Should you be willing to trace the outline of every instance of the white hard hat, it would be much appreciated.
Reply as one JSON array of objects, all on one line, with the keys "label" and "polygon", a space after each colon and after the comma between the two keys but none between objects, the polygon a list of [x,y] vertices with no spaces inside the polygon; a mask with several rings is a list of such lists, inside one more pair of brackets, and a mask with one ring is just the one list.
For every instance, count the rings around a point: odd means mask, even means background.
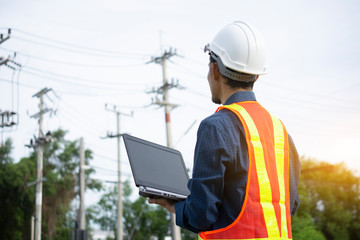
[{"label": "white hard hat", "polygon": [[[266,74],[268,69],[265,45],[262,36],[257,31],[257,30],[248,24],[241,21],[236,21],[230,24],[229,24],[219,31],[211,43],[206,45],[204,51],[209,51],[211,56],[218,60],[220,57],[221,63],[219,61],[220,72],[224,75],[236,80],[241,80],[241,77],[236,78],[236,72],[244,73],[254,75]],[[228,69],[232,69],[229,72]]]}]

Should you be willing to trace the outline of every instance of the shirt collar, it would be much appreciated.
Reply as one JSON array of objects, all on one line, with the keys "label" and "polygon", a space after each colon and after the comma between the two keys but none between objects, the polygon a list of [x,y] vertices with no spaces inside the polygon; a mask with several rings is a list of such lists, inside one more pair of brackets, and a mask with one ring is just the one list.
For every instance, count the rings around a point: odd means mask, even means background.
[{"label": "shirt collar", "polygon": [[229,97],[226,101],[224,105],[228,105],[239,102],[248,101],[256,101],[256,99],[255,95],[253,91],[238,91]]}]

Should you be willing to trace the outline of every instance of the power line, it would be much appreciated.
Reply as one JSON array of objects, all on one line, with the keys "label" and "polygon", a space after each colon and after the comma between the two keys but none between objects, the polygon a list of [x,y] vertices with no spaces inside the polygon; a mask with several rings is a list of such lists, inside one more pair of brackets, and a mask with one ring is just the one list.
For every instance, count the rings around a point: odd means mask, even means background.
[{"label": "power line", "polygon": [[[25,70],[22,70],[22,72],[28,74],[36,76],[44,79],[61,83],[69,85],[73,87],[76,86],[84,88],[93,89],[99,90],[99,89],[103,90],[107,90],[112,92],[116,91],[118,95],[120,91],[124,93],[129,94],[136,92],[139,92],[139,90],[129,89],[125,89],[120,86],[116,87],[118,88],[110,87],[104,87],[101,85],[92,85],[76,82],[63,79],[59,79],[59,77],[50,76],[46,76],[41,74]],[[100,81],[99,84],[101,84]]]},{"label": "power line", "polygon": [[[58,90],[56,91],[64,95],[70,95],[87,97],[91,97],[110,96],[118,96],[119,94],[119,92],[111,94],[107,93],[91,93],[85,92],[87,93],[75,92],[71,92],[62,90]],[[18,83],[18,85],[23,87],[35,89],[39,89],[43,84],[36,85],[32,85],[24,83]],[[0,78],[0,81],[3,82],[7,83],[12,84],[12,81],[7,79]],[[126,92],[130,94],[132,93]]]},{"label": "power line", "polygon": [[[109,169],[106,169],[101,167],[95,166],[92,164],[89,165],[89,166],[94,169],[105,172],[109,173],[112,176],[117,176],[117,171]],[[127,175],[131,176],[132,174],[129,172],[121,172],[125,175]]]},{"label": "power line", "polygon": [[110,171],[105,169],[106,170],[99,168],[95,167],[90,165],[91,167],[97,170],[104,172],[106,172],[107,175],[113,176],[117,176],[116,170],[114,173],[114,171]]},{"label": "power line", "polygon": [[[182,58],[192,63],[199,64],[197,65],[204,66],[204,63],[196,60],[194,60],[188,57],[185,56]],[[203,49],[200,50],[203,52]]]},{"label": "power line", "polygon": [[108,54],[121,55],[133,56],[148,57],[152,55],[150,54],[137,53],[121,52],[113,51],[101,49],[92,48],[74,44],[60,41],[48,38],[38,35],[21,30],[19,29],[13,28],[12,27],[13,31],[17,32],[30,36],[47,41],[58,44],[66,46],[73,48],[82,49],[88,51],[104,53]]},{"label": "power line", "polygon": [[39,42],[26,39],[19,37],[13,37],[13,39],[14,39],[27,42],[38,45],[51,48],[60,50],[70,52],[74,52],[86,55],[99,56],[103,57],[118,58],[118,56],[111,56],[103,54],[98,54],[86,52],[79,50],[70,49],[62,47],[49,44],[45,43],[41,43]]},{"label": "power line", "polygon": [[[283,89],[284,90],[293,92],[300,95],[314,97],[321,99],[329,99],[329,100],[345,102],[358,106],[358,102],[350,101],[346,99],[340,99],[333,96],[332,95],[336,93],[343,92],[350,89],[360,86],[360,84],[358,83],[348,86],[345,87],[341,89],[337,89],[337,90],[331,93],[325,94],[320,94],[312,93],[291,88],[285,86],[267,82],[262,82],[261,84],[279,89]],[[171,66],[179,70],[184,70],[181,72],[185,72],[185,73],[202,79],[206,79],[206,76],[198,73],[192,69],[185,66],[181,64],[177,64],[177,65],[174,64]],[[313,101],[309,100],[305,103],[311,103],[312,105]],[[188,58],[184,58],[184,59],[189,60]],[[303,99],[302,98],[302,103],[304,103]],[[332,106],[328,105],[326,106],[330,107]],[[299,102],[298,100],[297,103]]]},{"label": "power line", "polygon": [[107,51],[103,51],[87,52],[90,50],[81,50],[77,48],[73,48],[65,47],[47,43],[35,41],[28,39],[20,37],[14,36],[12,36],[12,40],[13,39],[41,46],[59,50],[67,52],[83,54],[84,55],[88,55],[101,57],[110,58],[117,58],[121,59],[121,58],[125,59],[134,58],[145,58],[149,56],[148,54],[138,54],[124,53]]},{"label": "power line", "polygon": [[267,94],[261,94],[261,98],[270,99],[273,101],[276,101],[282,103],[291,104],[291,109],[289,109],[289,112],[293,111],[297,111],[296,108],[302,107],[305,109],[309,110],[328,111],[341,113],[348,112],[356,113],[358,112],[354,112],[354,108],[350,106],[344,106],[343,101],[336,101],[336,103],[341,105],[339,105],[328,103],[323,103],[320,101],[315,99],[309,99],[303,100],[303,98],[298,99],[288,98],[287,93],[286,95],[278,96],[280,95],[275,96],[271,94],[265,93]]},{"label": "power line", "polygon": [[196,71],[181,64],[178,64],[178,62],[175,66],[175,64],[170,65],[174,68],[181,71],[182,72],[187,74],[193,76],[206,80],[207,78],[206,74],[196,72]]},{"label": "power line", "polygon": [[[65,104],[66,106],[66,108],[64,108],[69,114],[71,109],[71,114],[74,114],[75,118],[76,118],[80,121],[83,122],[83,119],[88,119],[93,120],[93,115],[92,115],[88,115],[83,112],[82,114],[79,110],[80,109],[75,109],[72,104],[70,104],[63,100],[61,100],[61,104]],[[95,127],[100,126],[103,124],[100,122],[94,122],[94,125],[90,127],[93,128],[97,128]],[[93,110],[91,110],[91,113],[93,114]],[[85,121],[88,122],[90,121]]]},{"label": "power line", "polygon": [[16,40],[21,40],[19,41],[27,42],[33,44],[42,46],[59,50],[68,52],[75,53],[73,52],[80,54],[94,56],[110,58],[124,58],[129,59],[130,57],[137,58],[135,57],[140,58],[138,57],[144,58],[148,56],[146,55],[141,55],[143,56],[136,55],[132,56],[118,55],[114,55],[106,54],[102,53],[88,52],[81,50],[68,48],[60,46],[58,46],[46,43],[42,43],[19,37],[15,36],[11,37]]},{"label": "power line", "polygon": [[[350,89],[350,88],[359,86],[359,83],[353,84],[355,85],[348,86],[342,89],[337,89],[336,91],[328,93],[329,94],[321,94],[311,93],[303,91],[298,90],[300,89],[295,89],[283,86],[278,85],[273,83],[265,82],[262,84],[279,89],[283,89],[289,91],[302,95],[309,96],[321,99],[329,99],[334,101],[338,101],[345,102],[357,105],[359,104],[352,101],[350,101],[343,99],[339,99],[335,97],[331,96],[334,94],[338,94],[340,92]],[[314,101],[308,100],[312,102]]]},{"label": "power line", "polygon": [[[27,84],[19,83],[20,86],[22,86],[30,88],[37,88],[38,90],[39,86],[31,85]],[[12,83],[12,81],[10,80],[0,78],[0,81],[3,82],[8,83]]]},{"label": "power line", "polygon": [[202,105],[197,105],[193,103],[189,103],[189,102],[183,100],[176,97],[171,97],[174,99],[183,104],[181,105],[184,106],[188,106],[204,111],[208,112],[209,110],[210,109],[206,108]]},{"label": "power line", "polygon": [[57,113],[57,117],[58,116],[60,115],[63,119],[64,118],[69,121],[73,123],[84,130],[89,134],[96,138],[100,137],[99,136],[98,133],[91,128],[89,128],[85,127],[83,123],[85,121],[77,122],[79,121],[74,121],[74,119],[69,117],[66,115],[61,113],[61,111]]},{"label": "power line", "polygon": [[[101,158],[101,159],[113,162],[117,162],[117,160],[113,158],[106,156],[98,154],[94,152],[93,151],[94,156]],[[124,161],[120,162],[124,164],[125,162]]]},{"label": "power line", "polygon": [[[52,72],[43,70],[37,68],[26,66],[24,68],[34,71],[39,72],[50,75],[56,76],[62,78],[70,79],[75,80],[79,80],[80,82],[91,83],[99,84],[104,85],[109,85],[113,87],[114,86],[119,86],[119,84],[112,82],[108,82],[106,81],[89,79],[66,75]],[[127,84],[122,83],[122,85],[129,86],[137,86],[142,85],[139,83],[135,83],[129,84],[131,83],[125,83]]]},{"label": "power line", "polygon": [[98,132],[102,132],[102,130],[101,129],[97,129],[95,128],[99,126],[94,127],[89,125],[91,123],[87,121],[84,121],[84,119],[90,119],[88,118],[84,118],[78,117],[74,115],[68,111],[65,110],[67,112],[66,114],[62,114],[65,108],[63,110],[58,112],[58,115],[62,116],[60,117],[65,117],[67,120],[77,125],[87,132],[92,134],[94,138],[98,138],[99,136]]},{"label": "power line", "polygon": [[[97,178],[91,177],[91,179],[103,182],[117,184],[117,181],[114,180],[104,179]],[[127,176],[125,173],[125,176],[130,177],[131,177],[131,175]]]},{"label": "power line", "polygon": [[66,65],[74,67],[82,67],[101,68],[123,68],[144,66],[144,63],[134,64],[109,64],[105,65],[93,64],[86,64],[74,62],[69,62],[61,61],[53,59],[41,57],[29,54],[27,54],[17,51],[5,48],[1,48],[1,50],[4,50],[8,52],[15,52],[19,55],[24,55],[22,56],[30,57],[33,59],[39,60],[41,61],[54,63],[59,64]]},{"label": "power line", "polygon": [[[105,160],[113,162],[117,162],[118,161],[114,158],[109,157],[104,155],[93,152],[94,156],[98,157]],[[130,166],[128,165],[130,165],[128,161],[121,161],[121,164],[126,165]]]}]

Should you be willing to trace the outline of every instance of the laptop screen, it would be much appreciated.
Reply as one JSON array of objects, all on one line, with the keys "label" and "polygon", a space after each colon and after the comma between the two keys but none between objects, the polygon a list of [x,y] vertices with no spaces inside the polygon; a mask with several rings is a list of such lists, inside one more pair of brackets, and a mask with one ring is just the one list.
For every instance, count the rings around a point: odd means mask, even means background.
[{"label": "laptop screen", "polygon": [[179,151],[153,143],[125,134],[123,136],[130,163],[134,177],[136,186],[142,186],[155,188],[161,190],[168,191],[184,195],[189,195],[189,191],[187,187],[187,183],[189,179],[184,162],[183,161],[181,153]]}]

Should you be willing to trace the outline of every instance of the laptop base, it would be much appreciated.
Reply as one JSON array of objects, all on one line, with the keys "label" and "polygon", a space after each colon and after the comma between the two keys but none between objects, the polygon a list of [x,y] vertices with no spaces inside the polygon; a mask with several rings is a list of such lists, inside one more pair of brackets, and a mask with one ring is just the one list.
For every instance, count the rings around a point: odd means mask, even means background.
[{"label": "laptop base", "polygon": [[178,201],[182,201],[186,199],[186,196],[184,196],[168,192],[162,192],[164,191],[159,192],[154,189],[148,188],[141,186],[139,188],[139,195],[143,197],[154,198],[164,198],[173,200]]}]

